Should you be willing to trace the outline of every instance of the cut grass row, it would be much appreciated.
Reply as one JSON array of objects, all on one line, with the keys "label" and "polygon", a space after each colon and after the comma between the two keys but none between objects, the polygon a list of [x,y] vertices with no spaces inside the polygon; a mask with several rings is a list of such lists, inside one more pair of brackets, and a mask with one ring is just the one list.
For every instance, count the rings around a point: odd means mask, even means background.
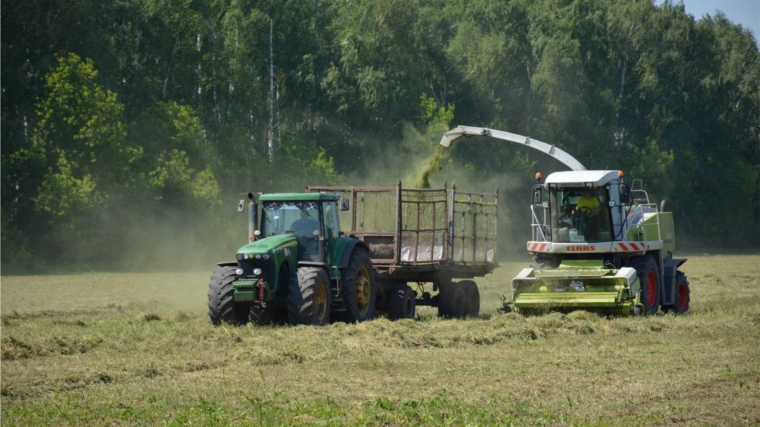
[{"label": "cut grass row", "polygon": [[[195,425],[557,425],[745,424],[760,423],[760,357],[760,277],[758,256],[696,257],[683,266],[692,284],[692,313],[682,317],[606,318],[583,312],[524,318],[515,314],[454,321],[437,319],[430,309],[420,310],[419,322],[377,320],[357,325],[336,324],[325,327],[211,327],[204,313],[208,274],[104,274],[61,276],[2,277],[2,425],[132,425],[136,424]],[[483,297],[483,313],[494,313],[509,280],[524,265],[510,262],[479,283]]]}]

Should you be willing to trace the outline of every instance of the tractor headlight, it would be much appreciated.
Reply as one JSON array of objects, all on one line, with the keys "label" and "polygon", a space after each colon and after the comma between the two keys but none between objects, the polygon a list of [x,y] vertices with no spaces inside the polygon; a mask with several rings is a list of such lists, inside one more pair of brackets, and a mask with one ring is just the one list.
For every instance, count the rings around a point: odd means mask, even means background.
[{"label": "tractor headlight", "polygon": [[261,275],[262,271],[261,268],[256,268],[253,270],[253,274],[256,276],[257,276]]},{"label": "tractor headlight", "polygon": [[236,255],[236,259],[239,261],[243,260],[244,259],[244,255],[239,253]]},{"label": "tractor headlight", "polygon": [[255,257],[255,259],[261,259],[261,254],[256,254]]},{"label": "tractor headlight", "polygon": [[269,254],[265,254],[262,256],[264,260],[268,260],[270,258]]},{"label": "tractor headlight", "polygon": [[235,274],[239,276],[243,275],[244,271],[243,269],[239,268],[235,270]]}]

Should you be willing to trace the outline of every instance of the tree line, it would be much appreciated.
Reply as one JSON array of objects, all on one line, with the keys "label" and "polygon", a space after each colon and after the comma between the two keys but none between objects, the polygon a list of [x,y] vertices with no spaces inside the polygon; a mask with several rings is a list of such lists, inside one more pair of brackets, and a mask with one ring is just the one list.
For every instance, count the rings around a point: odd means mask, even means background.
[{"label": "tree line", "polygon": [[[530,136],[563,148],[590,169],[623,169],[630,178],[644,178],[645,187],[673,211],[680,246],[696,250],[757,249],[760,245],[760,56],[754,34],[719,14],[694,19],[679,3],[626,0],[347,0],[273,1],[204,0],[35,0],[2,3],[2,262],[5,272],[31,265],[131,268],[157,264],[178,267],[225,255],[240,241],[240,218],[228,213],[244,191],[297,191],[305,185],[392,185],[420,167],[419,161],[433,155],[440,133],[453,125],[484,126]],[[456,177],[478,187],[502,179],[505,224],[502,240],[525,240],[529,234],[527,204],[533,172],[557,170],[560,166],[520,147],[489,141],[454,145],[437,179]]]}]

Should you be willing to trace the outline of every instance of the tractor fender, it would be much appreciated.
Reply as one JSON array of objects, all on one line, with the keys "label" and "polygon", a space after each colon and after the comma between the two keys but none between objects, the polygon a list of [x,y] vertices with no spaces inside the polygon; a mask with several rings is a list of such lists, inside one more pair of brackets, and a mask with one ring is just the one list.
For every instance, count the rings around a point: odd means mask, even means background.
[{"label": "tractor fender", "polygon": [[334,254],[335,256],[334,260],[339,260],[338,267],[342,269],[348,267],[349,261],[353,250],[357,247],[370,251],[368,247],[361,239],[348,237],[349,238],[341,238],[337,240]]},{"label": "tractor fender", "polygon": [[323,262],[305,261],[298,261],[298,267],[315,267],[320,268],[324,270],[329,273],[327,264]]},{"label": "tractor fender", "polygon": [[667,258],[663,260],[663,271],[664,273],[662,279],[662,298],[663,304],[668,305],[675,304],[676,295],[675,294],[676,289],[675,289],[677,274],[677,268],[688,260],[684,259],[679,259]]},{"label": "tractor fender", "polygon": [[217,266],[222,267],[237,267],[238,264],[237,261],[222,261],[224,262],[219,262],[218,261]]}]

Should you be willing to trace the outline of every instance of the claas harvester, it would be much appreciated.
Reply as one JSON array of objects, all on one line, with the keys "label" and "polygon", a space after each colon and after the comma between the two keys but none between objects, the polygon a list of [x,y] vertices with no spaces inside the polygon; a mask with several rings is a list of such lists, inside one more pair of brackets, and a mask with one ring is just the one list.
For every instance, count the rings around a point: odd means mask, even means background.
[{"label": "claas harvester", "polygon": [[460,137],[481,135],[516,143],[541,151],[565,164],[572,170],[552,173],[542,182],[542,175],[537,173],[530,203],[532,235],[526,249],[533,258],[532,267],[523,269],[511,282],[512,297],[503,299],[501,312],[540,313],[548,311],[585,310],[623,316],[654,314],[661,310],[678,314],[688,312],[690,303],[689,283],[684,273],[677,270],[687,259],[674,257],[675,237],[672,212],[665,212],[665,201],[658,204],[650,199],[640,180],[633,180],[630,187],[625,183],[623,170],[586,170],[581,163],[557,147],[523,136],[495,130],[461,126],[446,133],[440,144],[447,146]]}]

